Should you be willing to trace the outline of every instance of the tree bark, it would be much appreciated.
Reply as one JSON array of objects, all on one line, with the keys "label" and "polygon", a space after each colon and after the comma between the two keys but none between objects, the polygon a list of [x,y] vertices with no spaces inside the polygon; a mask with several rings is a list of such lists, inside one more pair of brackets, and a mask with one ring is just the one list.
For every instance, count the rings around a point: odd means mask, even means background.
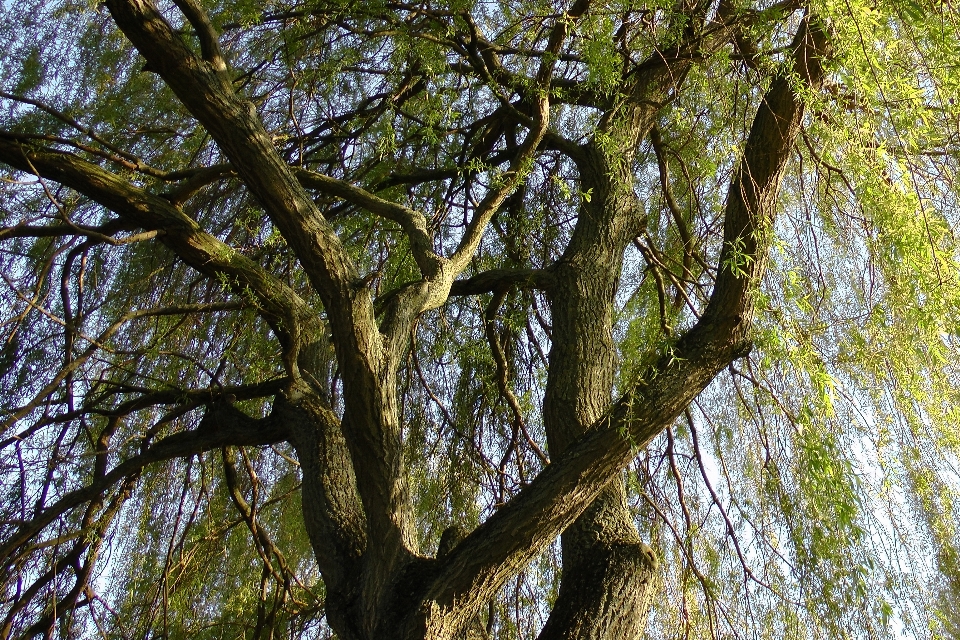
[{"label": "tree bark", "polygon": [[[554,338],[544,410],[551,455],[561,454],[571,440],[583,434],[608,406],[615,364],[612,336],[612,307],[626,242],[642,230],[642,210],[632,188],[632,169],[616,156],[606,156],[588,145],[578,160],[582,190],[595,196],[583,204],[573,237],[556,270],[551,299]],[[563,570],[559,596],[539,640],[639,638],[642,634],[656,585],[657,558],[652,550],[641,541],[626,506],[623,480],[618,474],[562,537]],[[740,245],[754,258],[745,277],[731,277],[730,269],[719,277],[706,316],[732,303],[741,309],[733,321],[748,326],[752,313],[750,289],[762,272],[780,178],[800,124],[802,105],[785,77],[777,77],[759,107],[739,169],[728,195],[721,271],[732,249]],[[827,47],[825,35],[805,21],[794,38],[795,72],[813,89],[823,80],[822,58]],[[635,142],[650,131],[656,112],[648,98],[670,89],[656,83],[656,73],[638,91],[648,97],[627,118],[608,119],[622,140]],[[670,76],[678,83],[685,74],[689,64],[679,64]],[[621,157],[633,158],[634,148],[620,148]]]},{"label": "tree bark", "polygon": [[658,561],[652,549],[640,539],[626,506],[623,481],[617,476],[570,528],[562,536],[562,551],[563,569],[559,594],[547,622],[539,636],[539,640],[563,640],[572,639],[597,640],[619,638],[629,639],[641,637],[644,629],[650,604],[657,590]]},{"label": "tree bark", "polygon": [[[551,457],[560,457],[572,441],[581,436],[610,406],[616,363],[616,352],[612,335],[613,308],[626,246],[644,225],[644,212],[633,191],[632,165],[604,153],[594,144],[585,145],[578,160],[582,190],[592,196],[581,204],[579,219],[569,245],[555,269],[555,282],[549,294],[553,337],[544,405],[545,425]],[[562,574],[559,596],[539,640],[577,639],[592,640],[633,639],[642,633],[653,586],[657,563],[652,550],[641,541],[626,504],[626,491],[621,475],[617,473],[586,511],[562,535]],[[622,132],[626,147],[635,145],[638,135],[632,130]]]},{"label": "tree bark", "polygon": [[[209,234],[173,204],[71,154],[32,150],[0,138],[0,160],[79,190],[133,224],[164,231],[161,240],[199,272],[233,277],[239,290],[255,298],[288,353],[289,381],[271,416],[255,422],[226,406],[213,406],[201,429],[162,440],[141,457],[128,460],[103,477],[113,483],[126,475],[122,468],[216,447],[290,440],[303,466],[303,515],[328,592],[326,611],[330,624],[343,639],[397,638],[442,640],[473,633],[478,612],[511,577],[562,533],[563,573],[559,597],[541,638],[631,639],[641,635],[655,584],[656,557],[639,538],[626,505],[621,470],[734,359],[747,353],[754,299],[767,253],[779,180],[800,127],[803,106],[787,76],[777,77],[761,102],[726,203],[723,244],[715,287],[702,318],[617,401],[611,401],[614,374],[613,309],[625,247],[643,227],[643,213],[633,189],[633,153],[662,105],[676,89],[691,59],[674,68],[655,60],[639,74],[633,107],[603,116],[600,129],[621,146],[612,149],[595,141],[573,151],[586,198],[568,248],[548,273],[492,274],[494,280],[538,281],[548,287],[554,330],[543,411],[552,461],[525,489],[461,541],[450,540],[435,559],[419,555],[404,489],[395,367],[399,359],[374,318],[372,301],[345,249],[273,146],[261,122],[224,79],[214,37],[205,40],[203,61],[196,57],[152,5],[144,0],[107,0],[116,21],[212,135],[293,248],[323,301],[343,379],[345,412],[339,420],[324,396],[321,353],[327,334],[317,312],[287,286]],[[794,42],[794,74],[811,89],[822,81],[826,35],[803,22]],[[458,265],[498,205],[495,197],[467,230]],[[531,154],[543,137],[549,103],[545,97],[525,148]],[[445,286],[435,290],[425,272],[421,305],[450,290],[452,272],[444,272]],[[2,551],[13,551],[46,525],[35,518]],[[388,213],[418,229],[414,213],[393,208]],[[341,184],[328,185],[360,201],[368,197]],[[567,15],[557,23],[556,47],[566,32]],[[78,504],[96,497],[90,492],[66,497]],[[485,288],[490,282],[480,277],[461,286]],[[543,66],[537,82],[544,88],[551,78]],[[401,316],[414,319],[421,307],[408,307]],[[59,517],[54,504],[43,517]]]}]

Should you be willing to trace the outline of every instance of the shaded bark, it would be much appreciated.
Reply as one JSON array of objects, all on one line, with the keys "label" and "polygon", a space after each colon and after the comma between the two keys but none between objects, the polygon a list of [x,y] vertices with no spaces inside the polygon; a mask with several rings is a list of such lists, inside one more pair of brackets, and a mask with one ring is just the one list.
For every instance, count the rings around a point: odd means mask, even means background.
[{"label": "shaded bark", "polygon": [[[210,27],[197,4],[177,2],[201,36],[203,58],[196,57],[150,2],[142,0],[108,0],[116,22],[212,136],[293,249],[323,303],[329,325],[289,287],[200,228],[170,200],[151,194],[76,156],[0,140],[0,161],[78,190],[137,226],[164,232],[157,237],[201,273],[235,277],[237,291],[254,298],[283,345],[289,379],[270,417],[255,421],[225,403],[213,404],[200,429],[164,438],[143,454],[121,463],[99,482],[112,484],[152,462],[224,446],[291,441],[303,468],[303,516],[327,589],[326,615],[342,639],[403,638],[442,639],[474,634],[481,608],[519,571],[562,533],[564,567],[559,599],[541,638],[632,638],[641,634],[655,581],[656,558],[638,536],[625,503],[621,473],[638,452],[672,422],[723,368],[749,350],[753,297],[764,268],[779,181],[801,123],[803,108],[787,76],[776,78],[759,107],[725,207],[724,240],[715,287],[702,319],[646,370],[622,397],[611,403],[614,370],[613,309],[625,247],[643,226],[643,214],[634,191],[632,157],[663,105],[673,97],[693,59],[696,39],[638,65],[627,101],[602,115],[599,132],[616,143],[560,144],[576,161],[583,189],[593,196],[581,206],[574,234],[560,261],[545,271],[490,272],[453,284],[474,252],[488,220],[522,177],[514,176],[484,197],[451,259],[434,255],[420,214],[324,176],[311,176],[314,185],[400,224],[412,241],[423,279],[396,294],[386,320],[377,324],[372,297],[339,239],[275,148],[252,107],[234,93]],[[417,549],[403,476],[396,371],[410,326],[423,310],[442,303],[448,295],[500,289],[505,284],[546,288],[551,304],[554,332],[544,410],[552,463],[528,486],[463,540],[447,539],[436,558],[423,558]],[[819,86],[827,37],[804,21],[795,40],[794,72],[810,89]],[[100,484],[67,495],[8,540],[2,551],[9,554],[66,510],[103,493]],[[547,134],[549,99],[543,90],[532,116],[515,114],[530,130],[510,169],[516,175]],[[343,377],[344,411],[339,420],[324,395],[324,355],[328,327]],[[548,48],[559,49],[571,22],[588,8],[580,1],[554,25]],[[541,91],[551,85],[552,62],[543,62],[534,83]],[[489,51],[477,66],[497,66]]]},{"label": "shaded bark", "polygon": [[367,543],[366,521],[356,487],[353,464],[337,418],[330,409],[306,392],[294,401],[281,400],[275,411],[287,427],[305,478],[313,479],[303,483],[301,494],[303,517],[328,593],[326,605],[329,622],[345,640],[366,637],[361,624],[363,613],[357,606],[361,600],[360,585],[356,575],[362,570],[361,559]]},{"label": "shaded bark", "polygon": [[622,480],[616,478],[562,536],[563,570],[559,593],[547,622],[539,636],[540,640],[623,638],[639,638],[643,633],[649,607],[658,590],[657,572],[659,564],[653,550],[641,541],[625,504]]},{"label": "shaded bark", "polygon": [[[578,163],[583,191],[590,190],[594,197],[582,205],[575,233],[555,272],[555,285],[550,291],[553,338],[544,406],[544,417],[551,457],[556,459],[605,412],[612,396],[616,353],[612,337],[613,307],[626,245],[642,229],[644,212],[633,191],[632,166],[625,166],[593,147],[586,147]],[[589,507],[562,535],[562,572],[559,596],[540,638],[547,640],[563,638],[606,639],[638,637],[642,632],[652,589],[656,562],[651,551],[640,539],[625,501],[625,486],[618,472]],[[623,133],[635,140],[634,131]]]}]

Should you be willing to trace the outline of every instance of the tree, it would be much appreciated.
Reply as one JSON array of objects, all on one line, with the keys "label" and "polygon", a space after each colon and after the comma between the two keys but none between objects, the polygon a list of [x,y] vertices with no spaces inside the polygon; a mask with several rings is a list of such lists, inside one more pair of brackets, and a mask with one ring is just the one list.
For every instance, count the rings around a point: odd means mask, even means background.
[{"label": "tree", "polygon": [[958,156],[957,10],[948,2],[630,2],[278,3],[112,0],[99,4],[65,0],[5,6],[0,161],[10,169],[3,196],[3,492],[0,547],[5,605],[0,637],[212,637],[464,638],[532,636],[552,638],[888,636],[950,633],[960,574],[955,526],[960,293],[954,180]]}]

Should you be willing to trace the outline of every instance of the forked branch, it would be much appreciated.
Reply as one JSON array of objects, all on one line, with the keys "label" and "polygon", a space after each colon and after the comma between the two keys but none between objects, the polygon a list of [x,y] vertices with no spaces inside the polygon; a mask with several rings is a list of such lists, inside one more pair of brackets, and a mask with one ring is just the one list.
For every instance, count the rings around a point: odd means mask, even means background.
[{"label": "forked branch", "polygon": [[[631,389],[519,494],[462,541],[444,560],[439,574],[431,586],[423,606],[439,605],[441,612],[461,611],[465,605],[478,608],[508,577],[529,561],[580,515],[614,475],[627,465],[634,455],[674,421],[720,370],[748,351],[752,309],[751,302],[771,240],[769,229],[774,213],[780,177],[795,142],[802,121],[803,103],[786,75],[776,78],[758,109],[726,206],[725,245],[746,252],[747,269],[731,269],[727,264],[730,248],[720,257],[720,274],[707,311],[697,324],[679,339],[673,349],[647,368]],[[794,69],[810,90],[817,90],[824,77],[823,58],[830,53],[827,35],[809,17],[804,20],[794,40]]]}]

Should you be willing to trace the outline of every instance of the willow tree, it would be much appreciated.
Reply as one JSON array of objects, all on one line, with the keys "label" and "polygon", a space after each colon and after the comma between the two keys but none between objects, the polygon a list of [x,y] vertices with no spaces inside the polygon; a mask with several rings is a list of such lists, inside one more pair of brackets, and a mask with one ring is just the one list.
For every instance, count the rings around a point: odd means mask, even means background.
[{"label": "willow tree", "polygon": [[62,0],[5,4],[0,159],[8,171],[2,197],[3,308],[0,545],[3,608],[0,637],[266,637],[409,638],[862,637],[956,635],[960,561],[956,536],[960,309],[955,174],[960,140],[957,12],[949,2],[711,2],[307,2]]}]

